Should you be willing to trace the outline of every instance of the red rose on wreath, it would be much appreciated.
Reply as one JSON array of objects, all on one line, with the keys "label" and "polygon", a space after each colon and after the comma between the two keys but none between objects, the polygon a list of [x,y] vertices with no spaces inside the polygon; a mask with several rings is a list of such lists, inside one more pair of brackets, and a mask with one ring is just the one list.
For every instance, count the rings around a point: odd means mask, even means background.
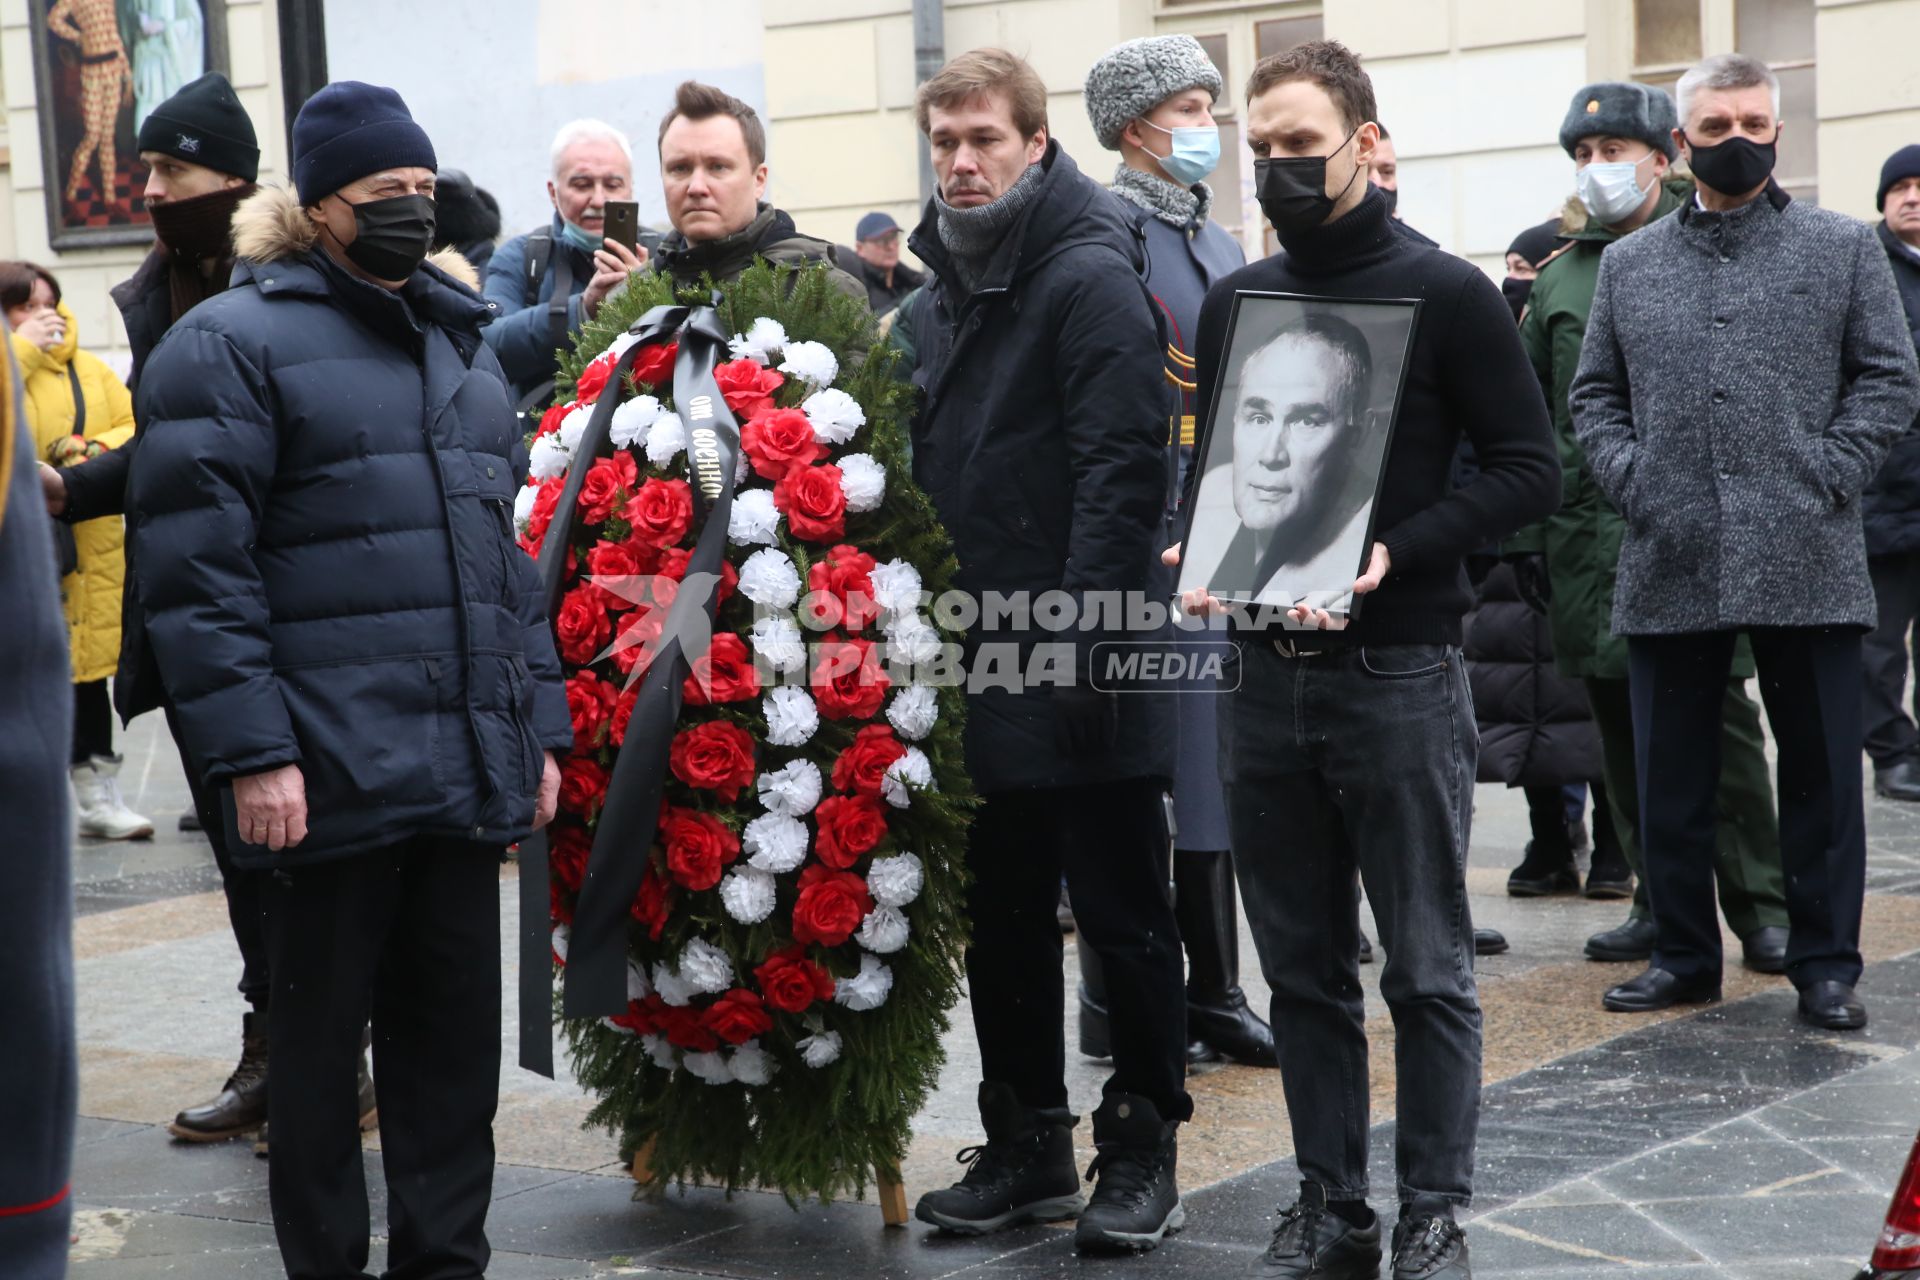
[{"label": "red rose on wreath", "polygon": [[[850,545],[840,543],[808,569],[808,590],[831,598],[832,604],[816,596],[802,605],[816,616],[812,619],[816,631],[843,625],[856,631],[876,620],[880,611],[870,576],[876,562],[873,557]],[[839,616],[821,616],[832,612]]]},{"label": "red rose on wreath", "polygon": [[853,741],[836,759],[831,772],[832,785],[842,791],[877,797],[881,792],[881,784],[887,768],[905,755],[906,749],[886,724],[872,724],[861,728]]},{"label": "red rose on wreath", "polygon": [[560,807],[568,812],[586,817],[599,807],[604,798],[609,776],[605,768],[590,756],[574,755],[562,766],[558,803]]},{"label": "red rose on wreath", "polygon": [[892,682],[874,655],[872,642],[864,639],[839,640],[831,635],[814,646],[818,660],[810,678],[811,689],[821,715],[829,719],[872,719],[880,708]]},{"label": "red rose on wreath", "polygon": [[671,1044],[690,1051],[711,1053],[719,1047],[718,1038],[705,1023],[700,1012],[692,1008],[665,1005],[663,1001],[657,1015],[658,1027]]},{"label": "red rose on wreath", "polygon": [[666,849],[668,872],[675,882],[690,890],[706,890],[717,884],[726,865],[735,860],[740,852],[739,838],[716,818],[700,811],[668,805],[661,821],[661,837]]},{"label": "red rose on wreath", "polygon": [[660,1025],[659,1012],[667,1007],[662,999],[656,994],[650,994],[644,1001],[630,1000],[626,1013],[611,1017],[607,1020],[616,1026],[625,1028],[637,1035],[646,1035],[658,1031]]},{"label": "red rose on wreath", "polygon": [[540,482],[532,509],[529,514],[525,539],[522,544],[535,557],[539,556],[539,551],[557,508],[565,483],[559,477]]},{"label": "red rose on wreath", "polygon": [[[618,670],[624,674],[630,674],[636,666],[645,668],[659,652],[667,609],[656,605],[635,610],[623,615],[619,624],[616,643],[611,659]],[[624,737],[624,718],[621,722],[621,733]]]},{"label": "red rose on wreath", "polygon": [[632,527],[633,537],[641,543],[661,548],[671,547],[685,535],[691,523],[693,508],[690,488],[685,480],[648,478],[621,509],[620,514]]},{"label": "red rose on wreath", "polygon": [[663,344],[655,344],[645,347],[635,361],[630,376],[633,381],[656,386],[671,376],[677,356],[677,341]]},{"label": "red rose on wreath", "polygon": [[771,1030],[773,1024],[770,1016],[764,1009],[759,995],[743,988],[735,988],[722,995],[704,1011],[703,1021],[714,1033],[730,1044],[739,1045]]},{"label": "red rose on wreath", "polygon": [[617,692],[612,686],[586,669],[581,669],[567,679],[565,687],[576,747],[583,749],[598,746],[602,730],[606,727],[613,713]]},{"label": "red rose on wreath", "polygon": [[658,941],[670,915],[673,893],[671,884],[649,861],[630,913],[633,919],[647,927],[650,940]]},{"label": "red rose on wreath", "polygon": [[544,436],[558,431],[565,417],[577,406],[573,401],[562,404],[556,403],[545,411],[536,432],[536,436]]},{"label": "red rose on wreath", "polygon": [[741,359],[721,364],[714,371],[713,378],[722,393],[724,401],[739,421],[746,422],[773,407],[772,395],[786,382],[784,376],[753,361]]},{"label": "red rose on wreath", "polygon": [[577,893],[583,880],[591,847],[591,839],[585,828],[571,823],[556,823],[550,828],[549,845],[549,862],[554,872],[569,890]]},{"label": "red rose on wreath", "polygon": [[814,814],[818,831],[815,847],[821,861],[836,869],[847,869],[863,854],[874,848],[887,834],[885,812],[879,799],[873,796],[830,796],[820,801]]},{"label": "red rose on wreath", "polygon": [[713,721],[691,727],[676,734],[670,748],[670,766],[675,776],[691,787],[713,791],[729,804],[737,801],[740,790],[754,781],[755,769],[752,738],[743,728],[724,721]]},{"label": "red rose on wreath", "polygon": [[798,1014],[805,1011],[814,1001],[832,999],[836,984],[831,975],[821,966],[805,958],[805,946],[796,945],[771,954],[753,971],[766,1003],[783,1012]]},{"label": "red rose on wreath", "polygon": [[844,944],[872,908],[872,901],[865,882],[859,875],[814,863],[804,868],[799,877],[800,892],[793,914],[793,936],[798,943],[818,943],[830,947]]},{"label": "red rose on wreath", "polygon": [[559,883],[550,881],[550,922],[554,924],[564,924],[571,926],[573,922],[573,912]]},{"label": "red rose on wreath", "polygon": [[750,420],[741,431],[741,447],[758,475],[777,481],[792,468],[808,466],[826,457],[829,449],[817,440],[811,422],[802,411],[795,409],[773,409]]},{"label": "red rose on wreath", "polygon": [[590,362],[582,371],[576,383],[576,400],[579,405],[585,406],[594,404],[604,389],[611,375],[616,360],[609,354],[603,354]]},{"label": "red rose on wreath", "polygon": [[[675,547],[662,550],[656,572],[658,576],[680,581],[684,579],[690,559],[690,549]],[[737,569],[730,561],[722,560],[718,573],[718,581],[714,587],[716,608],[724,603],[736,591],[739,577]]]},{"label": "red rose on wreath", "polygon": [[579,494],[578,505],[583,520],[589,524],[600,524],[612,515],[621,491],[631,491],[638,483],[638,467],[631,454],[621,450],[609,457],[598,459],[592,463],[585,477]]},{"label": "red rose on wreath", "polygon": [[815,542],[830,542],[845,536],[846,499],[841,486],[842,472],[836,465],[822,465],[791,468],[774,486],[775,507],[787,518],[789,527],[796,537]]},{"label": "red rose on wreath", "polygon": [[637,689],[624,691],[618,695],[609,721],[609,739],[614,746],[623,745],[631,715],[637,700]]},{"label": "red rose on wreath", "polygon": [[[630,540],[619,543],[601,541],[587,553],[587,566],[589,574],[602,579],[629,579],[653,576],[659,554],[655,548]],[[645,583],[626,582],[619,584],[626,594],[621,595],[607,589],[607,585],[596,584],[606,608],[620,610],[632,607],[636,602],[632,597],[643,595]]]},{"label": "red rose on wreath", "polygon": [[555,627],[560,657],[575,664],[584,664],[592,661],[606,642],[611,632],[611,621],[594,588],[583,584],[570,591],[563,597],[555,618]]},{"label": "red rose on wreath", "polygon": [[705,705],[749,700],[760,695],[760,685],[751,654],[745,642],[734,632],[720,632],[713,636],[707,653],[693,660],[690,673],[683,683],[683,698],[687,705]]}]

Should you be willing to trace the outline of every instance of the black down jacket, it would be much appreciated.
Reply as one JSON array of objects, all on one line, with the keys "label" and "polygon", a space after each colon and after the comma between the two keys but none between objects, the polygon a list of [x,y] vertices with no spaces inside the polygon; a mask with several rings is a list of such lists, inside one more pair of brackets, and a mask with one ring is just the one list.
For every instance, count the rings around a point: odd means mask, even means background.
[{"label": "black down jacket", "polygon": [[[1878,473],[1863,494],[1863,518],[1867,552],[1871,555],[1908,554],[1920,552],[1920,421],[1894,442]],[[1888,255],[1916,351],[1920,351],[1920,260],[1881,223],[1875,229]]]},{"label": "black down jacket", "polygon": [[[960,567],[954,585],[970,595],[1063,592],[1083,602],[1088,593],[1132,593],[1165,606],[1171,597],[1171,576],[1158,568],[1163,506],[1168,498],[1167,400],[1160,320],[1139,275],[1145,258],[1132,220],[1116,198],[1090,179],[1050,140],[1038,190],[969,294],[939,238],[933,200],[909,242],[932,276],[914,316],[920,410],[913,427],[915,477],[931,497],[954,543]],[[1111,750],[1069,758],[1056,750],[1051,686],[1025,690],[982,686],[977,648],[967,728],[967,759],[981,792],[1171,776],[1175,744],[1171,694],[1136,690],[1117,694],[1119,733]],[[1112,630],[1046,631],[974,630],[971,644],[1074,643],[1084,683],[1100,640],[1145,638]]]},{"label": "black down jacket", "polygon": [[[521,452],[503,375],[478,333],[491,309],[469,285],[429,263],[396,294],[356,279],[312,247],[312,227],[287,193],[269,189],[243,205],[234,223],[241,261],[232,288],[183,316],[151,355],[136,403],[145,431],[131,480],[131,530],[148,633],[191,754],[214,785],[296,762],[305,776],[310,835],[284,861],[312,861],[434,833],[504,844],[528,832],[544,751],[571,745],[570,716],[531,561],[514,546],[509,518]],[[234,845],[242,866],[276,862],[264,848]]]},{"label": "black down jacket", "polygon": [[1582,684],[1555,670],[1548,620],[1520,600],[1511,565],[1498,562],[1479,584],[1478,604],[1466,619],[1463,647],[1481,740],[1477,781],[1520,786],[1546,786],[1588,782],[1601,776],[1601,745]]}]

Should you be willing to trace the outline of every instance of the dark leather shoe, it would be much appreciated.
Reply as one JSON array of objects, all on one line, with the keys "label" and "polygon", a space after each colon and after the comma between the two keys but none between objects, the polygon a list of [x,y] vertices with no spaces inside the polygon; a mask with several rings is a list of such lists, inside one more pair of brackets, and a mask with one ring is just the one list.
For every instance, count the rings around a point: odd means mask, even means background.
[{"label": "dark leather shoe", "polygon": [[1852,988],[1838,981],[1820,981],[1799,992],[1798,1013],[1801,1020],[1817,1027],[1834,1030],[1859,1030],[1867,1024],[1867,1012]]},{"label": "dark leather shoe", "polygon": [[1203,1002],[1189,991],[1187,1004],[1189,1036],[1221,1055],[1244,1065],[1276,1069],[1280,1063],[1271,1027],[1251,1009],[1242,989],[1236,986],[1223,995]]},{"label": "dark leather shoe", "polygon": [[1920,764],[1908,757],[1890,767],[1875,769],[1874,792],[1881,797],[1902,802],[1920,802]]},{"label": "dark leather shoe", "polygon": [[1462,1231],[1455,1221],[1451,1204],[1441,1197],[1417,1196],[1403,1207],[1401,1217],[1393,1232],[1392,1280],[1471,1280],[1470,1253]]},{"label": "dark leather shoe", "polygon": [[177,825],[180,832],[199,832],[203,829],[197,813],[190,809],[181,813]]},{"label": "dark leather shoe", "polygon": [[1742,939],[1743,961],[1746,968],[1764,974],[1784,974],[1787,966],[1786,953],[1790,930],[1785,926],[1765,926]]},{"label": "dark leather shoe", "polygon": [[226,1140],[262,1128],[267,1118],[269,1041],[265,1015],[251,1012],[244,1016],[242,1053],[236,1067],[217,1096],[210,1101],[181,1111],[167,1129],[177,1140],[200,1143]]},{"label": "dark leather shoe", "polygon": [[1282,1213],[1267,1250],[1256,1263],[1250,1275],[1267,1280],[1377,1280],[1382,1257],[1380,1224],[1377,1217],[1365,1228],[1355,1227],[1327,1209],[1324,1189],[1317,1183],[1302,1182],[1300,1199]]},{"label": "dark leather shoe", "polygon": [[1624,1012],[1652,1012],[1683,1004],[1700,1004],[1716,1002],[1721,998],[1721,987],[1718,978],[1686,980],[1664,969],[1651,967],[1637,977],[1610,989],[1603,998],[1603,1007],[1609,1011]]},{"label": "dark leather shoe", "polygon": [[1657,928],[1651,920],[1632,917],[1617,927],[1591,936],[1585,944],[1584,953],[1587,959],[1602,962],[1624,962],[1643,961],[1650,958],[1657,935]]},{"label": "dark leather shoe", "polygon": [[1373,946],[1364,931],[1359,934],[1358,964],[1372,964],[1375,958]]},{"label": "dark leather shoe", "polygon": [[1510,949],[1507,939],[1499,931],[1488,928],[1474,928],[1474,949],[1476,955],[1485,956],[1504,954]]}]

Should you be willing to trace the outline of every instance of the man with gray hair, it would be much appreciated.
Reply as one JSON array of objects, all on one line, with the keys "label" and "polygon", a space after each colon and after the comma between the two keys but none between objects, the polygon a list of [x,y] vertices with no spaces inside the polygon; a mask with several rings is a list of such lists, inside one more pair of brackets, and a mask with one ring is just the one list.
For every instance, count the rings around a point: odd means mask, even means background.
[{"label": "man with gray hair", "polygon": [[605,202],[634,200],[630,143],[624,133],[597,119],[579,119],[560,127],[551,146],[552,168],[547,190],[555,211],[550,225],[510,239],[496,249],[488,265],[484,294],[498,315],[483,331],[485,341],[498,358],[523,409],[540,406],[549,397],[556,368],[555,351],[571,346],[570,335],[595,316],[602,300],[647,263],[647,249],[605,239]]},{"label": "man with gray hair", "polygon": [[1865,864],[1859,685],[1862,635],[1876,620],[1858,498],[1888,449],[1920,410],[1920,375],[1887,259],[1866,224],[1792,200],[1771,178],[1780,133],[1778,80],[1760,61],[1723,54],[1688,70],[1677,86],[1680,123],[1672,132],[1698,183],[1691,202],[1609,247],[1602,257],[1585,341],[1569,397],[1575,430],[1598,484],[1626,518],[1612,624],[1627,640],[1645,866],[1657,936],[1649,969],[1605,995],[1609,1010],[1644,1011],[1719,998],[1722,957],[1713,886],[1722,707],[1737,638],[1749,636],[1778,749],[1780,827],[1790,926],[1786,960],[1804,1022],[1836,1031],[1864,1027],[1867,1013],[1856,996]]}]

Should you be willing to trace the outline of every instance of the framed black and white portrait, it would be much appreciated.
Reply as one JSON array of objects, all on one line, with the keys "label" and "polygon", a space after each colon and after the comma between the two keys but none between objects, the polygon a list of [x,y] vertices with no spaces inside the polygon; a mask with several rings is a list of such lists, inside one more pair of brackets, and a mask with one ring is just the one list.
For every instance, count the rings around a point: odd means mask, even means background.
[{"label": "framed black and white portrait", "polygon": [[1199,447],[1201,475],[1187,514],[1179,589],[1204,588],[1227,603],[1280,608],[1303,605],[1325,610],[1344,622],[1357,617],[1360,603],[1351,593],[1373,542],[1373,520],[1420,305],[1413,299],[1331,299],[1244,291],[1234,297],[1225,350]]}]

